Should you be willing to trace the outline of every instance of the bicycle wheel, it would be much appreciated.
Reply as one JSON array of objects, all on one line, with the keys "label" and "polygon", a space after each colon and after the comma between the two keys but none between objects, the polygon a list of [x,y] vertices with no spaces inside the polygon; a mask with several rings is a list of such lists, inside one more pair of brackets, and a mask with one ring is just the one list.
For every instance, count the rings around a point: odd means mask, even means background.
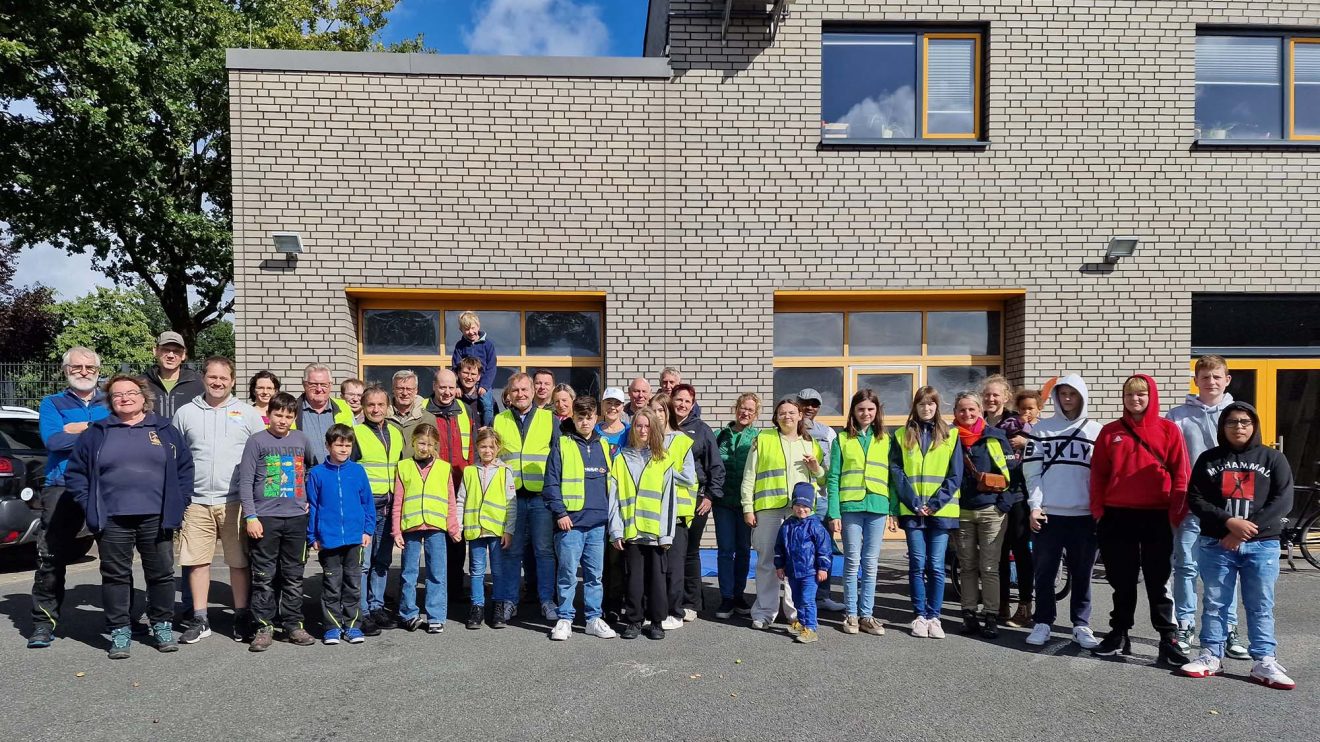
[{"label": "bicycle wheel", "polygon": [[1304,558],[1314,567],[1320,569],[1320,512],[1309,518],[1300,528],[1297,543]]},{"label": "bicycle wheel", "polygon": [[1054,587],[1055,600],[1059,601],[1067,597],[1072,587],[1072,577],[1066,563],[1061,564],[1055,580]]}]

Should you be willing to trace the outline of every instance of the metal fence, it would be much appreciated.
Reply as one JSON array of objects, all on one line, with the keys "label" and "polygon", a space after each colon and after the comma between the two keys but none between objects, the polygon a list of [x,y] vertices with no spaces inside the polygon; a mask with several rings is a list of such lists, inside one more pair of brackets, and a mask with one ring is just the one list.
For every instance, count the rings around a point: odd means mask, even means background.
[{"label": "metal fence", "polygon": [[[44,363],[36,362],[14,363],[0,363],[0,405],[26,407],[35,410],[44,396],[61,391],[67,386],[62,366],[58,362]],[[103,362],[101,382],[105,381],[110,373],[141,371],[126,363],[111,363]]]}]

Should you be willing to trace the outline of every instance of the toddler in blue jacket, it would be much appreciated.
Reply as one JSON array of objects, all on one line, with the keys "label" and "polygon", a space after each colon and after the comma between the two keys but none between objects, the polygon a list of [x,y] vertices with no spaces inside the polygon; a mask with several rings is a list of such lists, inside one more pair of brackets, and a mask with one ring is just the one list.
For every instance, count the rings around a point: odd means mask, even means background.
[{"label": "toddler in blue jacket", "polygon": [[784,521],[778,532],[774,550],[774,561],[777,577],[782,580],[787,578],[798,613],[798,618],[789,629],[798,643],[810,643],[818,640],[818,625],[815,602],[818,584],[828,579],[833,557],[833,548],[830,537],[820,519],[813,517],[816,495],[813,485],[807,482],[800,482],[794,487],[792,501],[793,515]]},{"label": "toddler in blue jacket", "polygon": [[308,522],[308,545],[317,551],[322,570],[322,604],[324,627],[323,643],[338,644],[341,638],[351,643],[360,643],[365,639],[361,627],[360,602],[362,550],[370,545],[375,528],[376,510],[366,471],[362,465],[350,460],[354,439],[353,430],[345,424],[334,424],[328,431],[326,437],[328,456],[326,460],[312,468],[307,478]]}]

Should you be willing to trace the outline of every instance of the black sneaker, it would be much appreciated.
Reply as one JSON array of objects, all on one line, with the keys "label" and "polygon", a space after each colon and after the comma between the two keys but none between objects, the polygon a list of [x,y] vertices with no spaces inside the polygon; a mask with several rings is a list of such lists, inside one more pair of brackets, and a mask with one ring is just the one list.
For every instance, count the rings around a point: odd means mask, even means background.
[{"label": "black sneaker", "polygon": [[212,633],[211,628],[207,619],[203,617],[195,617],[187,623],[183,632],[180,638],[180,642],[184,644],[194,644],[198,642],[203,638],[209,637]]},{"label": "black sneaker", "polygon": [[493,629],[502,629],[507,627],[508,620],[511,613],[509,609],[511,604],[505,601],[496,601],[492,606],[490,624]]},{"label": "black sneaker", "polygon": [[364,636],[373,637],[378,636],[382,633],[381,629],[375,622],[372,616],[368,615],[362,619],[360,628]]},{"label": "black sneaker", "polygon": [[648,639],[655,640],[662,640],[665,636],[665,631],[659,624],[652,623],[645,628],[644,632]]},{"label": "black sneaker", "polygon": [[1126,631],[1111,630],[1104,638],[1097,647],[1091,650],[1094,656],[1113,656],[1122,653],[1126,655],[1131,655],[1131,641]]},{"label": "black sneaker", "polygon": [[1186,652],[1180,649],[1176,631],[1166,631],[1161,633],[1157,662],[1163,663],[1172,667],[1178,668],[1190,663],[1191,659]]},{"label": "black sneaker", "polygon": [[380,609],[372,612],[371,617],[379,629],[384,630],[390,630],[398,628],[398,623],[392,615],[383,609]]},{"label": "black sneaker", "polygon": [[245,609],[235,614],[234,618],[233,631],[231,638],[236,642],[249,642],[254,638],[255,632],[255,625],[249,610]]},{"label": "black sneaker", "polygon": [[964,610],[962,614],[962,626],[959,632],[964,635],[971,635],[979,633],[981,629],[980,623],[975,612]]},{"label": "black sneaker", "polygon": [[981,636],[986,639],[996,639],[999,635],[997,624],[997,616],[988,613],[983,620],[980,632]]},{"label": "black sneaker", "polygon": [[52,644],[54,639],[52,627],[45,625],[39,625],[34,628],[32,635],[28,638],[27,648],[32,649],[44,648],[48,647]]},{"label": "black sneaker", "polygon": [[744,616],[750,616],[752,611],[752,606],[747,601],[745,595],[737,595],[734,600],[734,610],[737,615]]},{"label": "black sneaker", "polygon": [[639,637],[641,633],[641,629],[639,625],[631,623],[623,624],[623,626],[619,634],[622,639],[635,639]]},{"label": "black sneaker", "polygon": [[734,600],[726,598],[722,600],[715,613],[715,617],[720,620],[727,620],[732,617],[736,609]]},{"label": "black sneaker", "polygon": [[419,615],[407,620],[403,622],[402,627],[411,633],[427,627],[426,621],[422,619]]},{"label": "black sneaker", "polygon": [[470,605],[466,623],[465,624],[466,628],[470,630],[476,630],[480,629],[484,616],[484,605]]}]

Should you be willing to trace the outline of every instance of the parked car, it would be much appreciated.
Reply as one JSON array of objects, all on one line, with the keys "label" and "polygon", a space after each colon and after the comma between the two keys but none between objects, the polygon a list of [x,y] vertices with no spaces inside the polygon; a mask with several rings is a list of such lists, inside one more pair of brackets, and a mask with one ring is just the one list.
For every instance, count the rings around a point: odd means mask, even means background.
[{"label": "parked car", "polygon": [[[44,472],[47,455],[39,428],[39,415],[34,411],[25,407],[0,406],[0,549],[9,550],[24,548],[35,554],[35,546],[39,535],[41,515],[39,497],[44,481]],[[84,527],[71,558],[82,558],[90,549],[94,540]]]}]

